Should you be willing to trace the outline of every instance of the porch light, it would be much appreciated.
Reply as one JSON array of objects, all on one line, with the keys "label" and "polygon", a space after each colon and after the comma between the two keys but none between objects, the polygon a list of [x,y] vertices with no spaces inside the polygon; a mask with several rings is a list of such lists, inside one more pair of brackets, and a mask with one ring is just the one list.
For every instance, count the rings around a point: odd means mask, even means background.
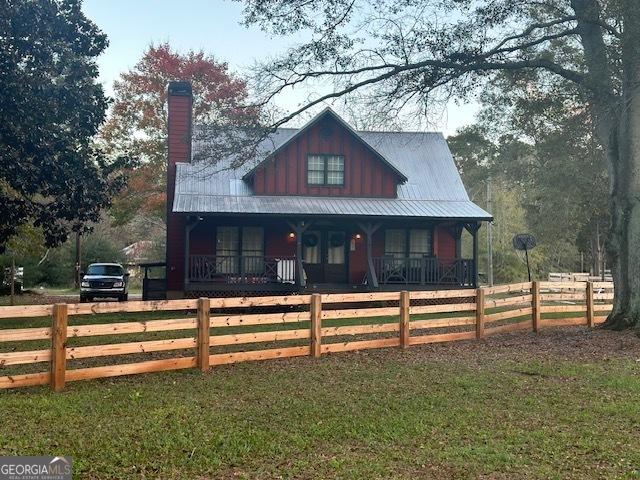
[{"label": "porch light", "polygon": [[361,234],[359,233],[358,232],[355,236],[355,239],[359,239],[358,240],[362,238]]},{"label": "porch light", "polygon": [[288,235],[291,239],[295,238],[295,234],[294,232],[290,232]]}]

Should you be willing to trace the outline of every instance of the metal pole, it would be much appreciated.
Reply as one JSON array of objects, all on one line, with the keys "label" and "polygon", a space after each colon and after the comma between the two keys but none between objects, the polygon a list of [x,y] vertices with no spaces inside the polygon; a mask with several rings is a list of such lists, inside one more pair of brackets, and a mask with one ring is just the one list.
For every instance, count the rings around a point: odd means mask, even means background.
[{"label": "metal pole", "polygon": [[[493,245],[492,222],[487,222],[487,237],[488,242],[487,263],[487,273],[489,287],[494,285],[493,262]],[[488,213],[492,214],[492,180],[490,175],[487,182],[487,207]]]},{"label": "metal pole", "polygon": [[11,306],[15,305],[15,275],[16,271],[15,262],[15,258],[13,255],[12,257],[11,272],[10,293],[10,304]]},{"label": "metal pole", "polygon": [[82,278],[81,271],[81,255],[82,257],[81,250],[81,236],[80,232],[76,232],[76,239],[75,252],[76,256],[75,261],[75,273],[74,280],[75,288],[78,289],[80,288]]},{"label": "metal pole", "polygon": [[528,272],[528,281],[531,282],[531,275],[529,262],[528,249],[525,248],[525,252],[527,268]]}]

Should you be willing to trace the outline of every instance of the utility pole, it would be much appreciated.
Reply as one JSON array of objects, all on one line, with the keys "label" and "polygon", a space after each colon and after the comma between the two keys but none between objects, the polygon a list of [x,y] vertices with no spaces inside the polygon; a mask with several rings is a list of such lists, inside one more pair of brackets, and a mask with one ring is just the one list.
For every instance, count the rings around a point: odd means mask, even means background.
[{"label": "utility pole", "polygon": [[[487,273],[489,287],[494,285],[493,264],[493,245],[492,222],[487,222],[487,239],[488,243],[487,258]],[[486,197],[487,195],[487,209],[490,214],[492,214],[492,191],[491,176],[489,176],[487,180],[486,189],[487,187]]]},{"label": "utility pole", "polygon": [[81,283],[81,236],[80,231],[76,232],[75,257],[75,267],[74,284],[76,289],[80,289]]},{"label": "utility pole", "polygon": [[15,279],[16,275],[15,256],[13,255],[12,254],[11,273],[10,271],[11,276],[10,289],[10,304],[11,306],[15,305]]}]

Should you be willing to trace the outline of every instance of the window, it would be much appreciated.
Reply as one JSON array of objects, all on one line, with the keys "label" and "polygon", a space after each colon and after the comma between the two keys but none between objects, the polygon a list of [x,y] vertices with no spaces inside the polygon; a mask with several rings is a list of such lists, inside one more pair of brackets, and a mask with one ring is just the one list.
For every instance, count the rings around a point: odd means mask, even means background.
[{"label": "window", "polygon": [[217,230],[216,244],[217,266],[217,271],[220,273],[236,273],[238,270],[238,263],[239,231],[239,227],[218,227]]},{"label": "window", "polygon": [[423,256],[432,254],[432,231],[427,229],[387,229],[385,232],[385,256],[397,258],[422,258]]},{"label": "window", "polygon": [[240,261],[242,261],[242,271],[248,273],[262,273],[264,269],[264,230],[262,227],[246,226],[241,228],[233,226],[222,226],[217,228],[217,239],[216,254],[218,258],[218,273],[238,273],[240,269]]},{"label": "window", "polygon": [[256,274],[263,273],[264,269],[264,231],[262,227],[243,227],[242,232],[242,241],[243,271],[246,273],[252,273]]},{"label": "window", "polygon": [[344,232],[339,232],[329,231],[327,237],[328,241],[327,252],[327,263],[334,265],[343,265],[345,262],[345,236]]},{"label": "window", "polygon": [[314,155],[308,157],[308,184],[313,185],[323,185],[325,182],[324,176],[325,172],[325,166],[324,159],[320,156]]},{"label": "window", "polygon": [[87,271],[87,275],[93,275],[116,276],[120,276],[124,274],[122,267],[115,265],[94,264],[89,266]]},{"label": "window", "polygon": [[423,256],[431,254],[431,231],[424,229],[420,230],[416,229],[409,230],[409,258],[422,258]]},{"label": "window", "polygon": [[309,185],[340,186],[344,185],[344,156],[336,155],[322,155],[314,154],[308,156],[307,163],[307,182]]},{"label": "window", "polygon": [[385,256],[388,256],[396,258],[402,258],[406,256],[406,230],[402,229],[387,229],[385,232]]},{"label": "window", "polygon": [[313,264],[320,264],[320,259],[321,237],[320,232],[308,232],[303,235],[303,258],[306,263]]}]

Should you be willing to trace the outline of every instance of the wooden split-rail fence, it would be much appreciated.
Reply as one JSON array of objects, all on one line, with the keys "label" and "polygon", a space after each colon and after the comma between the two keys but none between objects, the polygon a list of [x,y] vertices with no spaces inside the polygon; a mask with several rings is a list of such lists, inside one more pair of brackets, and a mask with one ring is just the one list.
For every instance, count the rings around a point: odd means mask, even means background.
[{"label": "wooden split-rail fence", "polygon": [[[207,298],[180,300],[40,305],[0,307],[0,388],[22,387],[48,384],[56,391],[64,390],[65,382],[162,371],[195,368],[206,371],[221,365],[239,362],[303,356],[320,357],[324,354],[384,347],[408,347],[421,344],[480,339],[492,334],[525,330],[536,332],[545,327],[580,325],[591,327],[604,321],[612,307],[613,284],[608,282],[530,282],[476,289],[303,295],[231,298]],[[122,322],[122,317],[134,315],[140,312],[177,313],[176,317]],[[132,335],[137,336],[135,341],[87,344],[85,337],[99,338],[105,336],[131,340]],[[105,314],[123,314],[108,323],[91,323]],[[179,336],[170,332],[182,332],[186,336],[148,340],[157,334]],[[14,328],[24,322],[31,323],[39,321],[47,325],[27,328]],[[82,362],[107,359],[111,364],[88,366]],[[50,341],[50,348],[34,349],[29,345]],[[160,354],[170,357],[140,361],[140,356],[152,356]],[[6,371],[21,367],[32,368],[27,373]],[[42,364],[48,364],[46,371],[32,371]],[[268,312],[256,313],[260,308]],[[270,348],[259,347],[267,343]]]}]

